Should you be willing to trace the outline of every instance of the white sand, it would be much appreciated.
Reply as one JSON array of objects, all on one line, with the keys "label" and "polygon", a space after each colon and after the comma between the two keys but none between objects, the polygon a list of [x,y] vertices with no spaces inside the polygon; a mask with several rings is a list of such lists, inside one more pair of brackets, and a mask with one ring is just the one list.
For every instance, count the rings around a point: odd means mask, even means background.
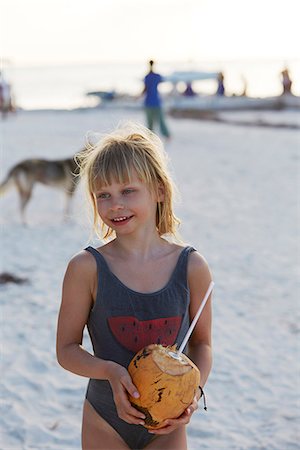
[{"label": "white sand", "polygon": [[[214,367],[206,387],[208,411],[197,410],[188,429],[190,450],[248,449],[290,450],[299,448],[299,420],[297,416],[297,400],[299,405],[299,371],[297,339],[299,335],[299,308],[296,279],[297,259],[297,171],[299,167],[299,130],[235,126],[203,121],[168,119],[174,137],[167,146],[176,180],[181,192],[181,200],[176,209],[183,222],[182,237],[204,254],[212,269],[216,285],[214,299]],[[73,206],[73,220],[67,224],[61,222],[64,199],[60,191],[38,186],[28,209],[29,227],[20,226],[17,193],[12,190],[0,199],[2,260],[0,269],[31,279],[27,285],[8,284],[0,287],[2,343],[0,449],[80,449],[81,408],[87,380],[68,373],[58,366],[55,355],[55,334],[62,279],[67,262],[74,253],[86,246],[89,236],[89,228],[84,213],[82,188],[78,189]],[[135,112],[90,110],[78,112],[35,112],[21,113],[1,123],[4,152],[1,163],[1,179],[12,165],[24,158],[33,157],[57,158],[69,156],[83,145],[87,130],[108,131],[121,119],[128,118],[143,121],[142,112]],[[293,123],[300,119],[293,115]]]}]

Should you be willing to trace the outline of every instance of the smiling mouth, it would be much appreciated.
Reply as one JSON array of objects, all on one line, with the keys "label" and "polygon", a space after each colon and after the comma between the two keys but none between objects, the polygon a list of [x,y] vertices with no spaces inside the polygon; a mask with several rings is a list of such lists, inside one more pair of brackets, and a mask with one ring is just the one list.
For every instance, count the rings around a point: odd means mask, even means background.
[{"label": "smiling mouth", "polygon": [[119,217],[112,219],[111,218],[112,222],[117,223],[121,223],[125,221],[130,219],[130,218],[134,216],[121,216],[123,217]]}]

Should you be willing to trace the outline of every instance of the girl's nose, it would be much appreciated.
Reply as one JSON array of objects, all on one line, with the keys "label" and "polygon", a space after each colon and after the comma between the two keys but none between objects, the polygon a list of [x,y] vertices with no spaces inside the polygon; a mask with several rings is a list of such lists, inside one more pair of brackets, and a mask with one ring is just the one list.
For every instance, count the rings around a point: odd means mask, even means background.
[{"label": "girl's nose", "polygon": [[110,206],[110,209],[114,211],[120,210],[124,209],[124,205],[121,199],[119,198],[115,199],[113,199]]}]

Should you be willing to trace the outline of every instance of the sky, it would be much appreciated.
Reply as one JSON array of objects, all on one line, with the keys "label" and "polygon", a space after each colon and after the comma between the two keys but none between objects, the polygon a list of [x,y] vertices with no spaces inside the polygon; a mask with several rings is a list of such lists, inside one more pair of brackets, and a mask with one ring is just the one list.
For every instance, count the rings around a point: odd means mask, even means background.
[{"label": "sky", "polygon": [[3,64],[24,65],[45,65],[59,63],[137,62],[152,59],[163,61],[182,61],[271,60],[280,59],[286,61],[299,58],[299,25],[298,0],[111,0],[0,0],[2,15],[0,35],[1,43],[1,56]]}]

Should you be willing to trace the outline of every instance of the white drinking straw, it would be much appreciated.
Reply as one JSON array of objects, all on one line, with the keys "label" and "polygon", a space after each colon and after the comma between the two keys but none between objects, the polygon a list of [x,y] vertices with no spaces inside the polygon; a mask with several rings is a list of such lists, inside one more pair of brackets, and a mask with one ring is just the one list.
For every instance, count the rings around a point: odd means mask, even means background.
[{"label": "white drinking straw", "polygon": [[178,352],[176,352],[178,356],[181,354],[193,330],[203,310],[210,295],[212,291],[214,286],[214,282],[212,281],[211,281],[204,298],[187,332],[179,349]]}]

